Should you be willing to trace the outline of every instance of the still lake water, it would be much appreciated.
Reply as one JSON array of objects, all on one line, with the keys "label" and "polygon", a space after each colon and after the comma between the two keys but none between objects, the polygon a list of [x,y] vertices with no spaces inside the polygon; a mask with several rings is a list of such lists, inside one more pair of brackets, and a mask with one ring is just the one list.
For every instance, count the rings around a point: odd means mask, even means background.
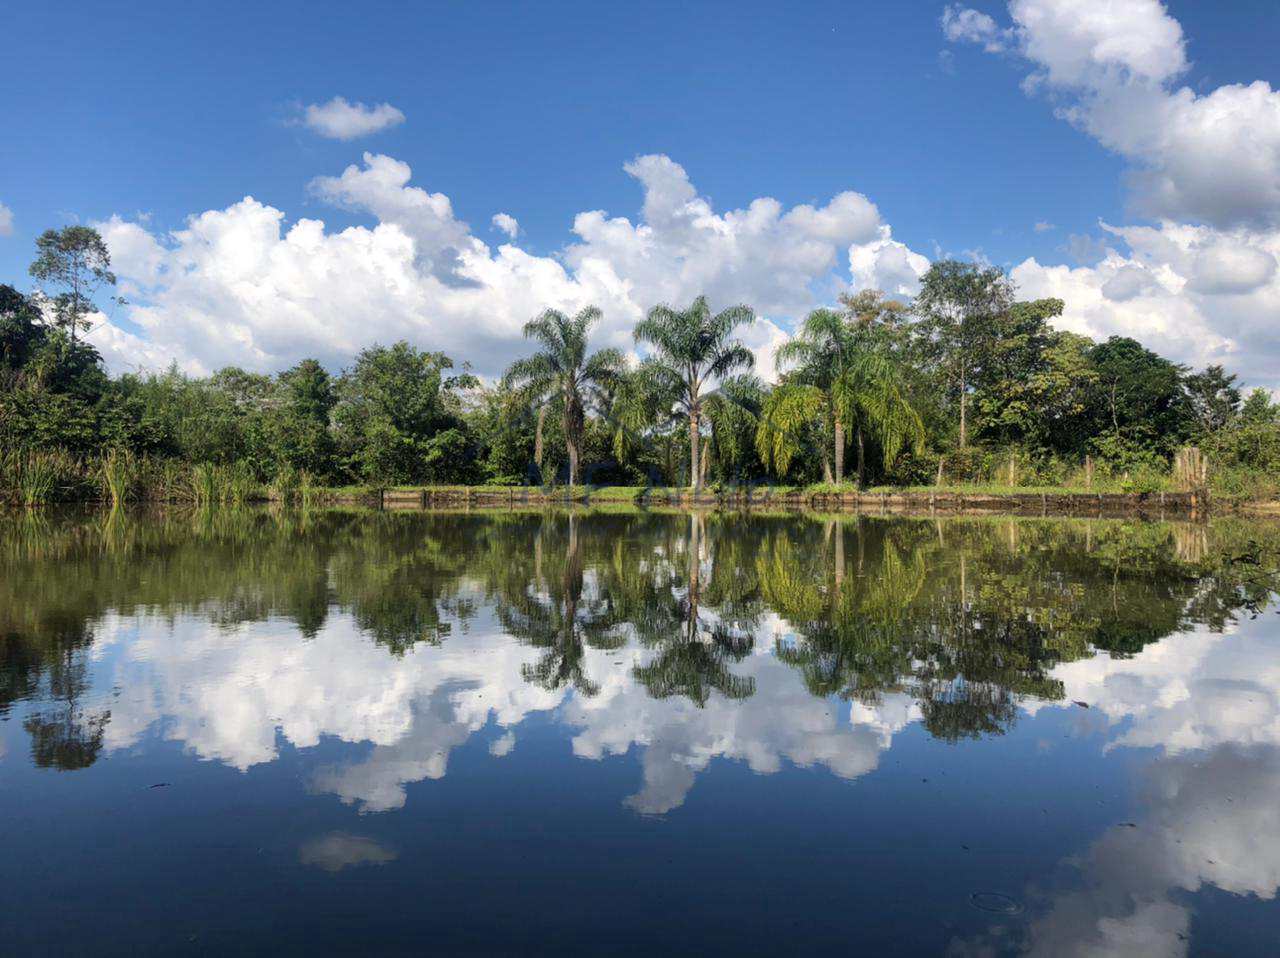
[{"label": "still lake water", "polygon": [[9,954],[407,953],[412,954],[793,954],[1280,955],[1280,619],[1271,603],[1280,526],[1229,519],[1203,525],[1114,521],[700,515],[640,512],[452,513],[261,512],[0,515],[0,951]]}]

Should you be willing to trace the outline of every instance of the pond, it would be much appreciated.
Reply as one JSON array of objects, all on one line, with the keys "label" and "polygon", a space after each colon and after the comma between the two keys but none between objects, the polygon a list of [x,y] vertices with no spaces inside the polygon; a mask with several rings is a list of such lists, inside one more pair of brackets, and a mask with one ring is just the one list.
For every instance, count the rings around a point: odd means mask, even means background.
[{"label": "pond", "polygon": [[1280,625],[1273,603],[1280,525],[1229,519],[1199,524],[1142,521],[707,514],[633,510],[458,513],[230,510],[126,514],[25,512],[0,515],[0,812],[6,824],[0,933],[6,953],[777,954],[833,949],[864,954],[1275,955],[1280,937]]}]

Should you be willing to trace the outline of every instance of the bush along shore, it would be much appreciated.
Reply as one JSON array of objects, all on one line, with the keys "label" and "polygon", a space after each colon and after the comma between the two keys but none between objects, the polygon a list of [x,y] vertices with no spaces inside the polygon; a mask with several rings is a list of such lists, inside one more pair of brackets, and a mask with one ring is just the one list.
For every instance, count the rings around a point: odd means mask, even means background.
[{"label": "bush along shore", "polygon": [[203,377],[171,369],[110,375],[93,345],[94,298],[114,286],[108,249],[91,227],[69,227],[40,237],[30,293],[0,284],[0,501],[30,505],[59,501],[236,503],[262,499],[309,502],[407,498],[395,490],[432,490],[419,500],[484,502],[527,497],[594,500],[753,504],[760,496],[790,503],[868,507],[898,503],[934,507],[1001,501],[1017,509],[1098,502],[1257,504],[1280,502],[1280,407],[1265,388],[1246,389],[1220,365],[1193,371],[1124,336],[1098,342],[1054,327],[1068,305],[1057,299],[1025,301],[1000,269],[950,260],[933,263],[911,300],[864,289],[809,313],[771,357],[779,375],[769,383],[752,373],[757,357],[740,336],[756,319],[749,305],[712,306],[704,296],[682,307],[656,305],[632,328],[633,355],[617,348],[617,329],[601,344],[602,312],[591,306],[570,314],[550,307],[525,324],[526,355],[482,378],[447,355],[406,342],[369,346],[339,370],[312,358],[272,373],[228,366]]}]

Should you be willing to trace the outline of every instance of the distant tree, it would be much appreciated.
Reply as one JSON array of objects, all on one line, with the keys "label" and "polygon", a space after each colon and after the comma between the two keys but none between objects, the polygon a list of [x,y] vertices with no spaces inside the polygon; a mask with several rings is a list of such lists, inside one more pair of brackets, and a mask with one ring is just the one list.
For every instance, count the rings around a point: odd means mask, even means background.
[{"label": "distant tree", "polygon": [[[882,304],[874,293],[853,301],[856,309],[852,322],[840,313],[827,309],[816,309],[807,316],[799,333],[776,351],[779,364],[799,363],[798,367],[767,402],[768,414],[761,418],[758,447],[763,457],[767,451],[775,467],[791,458],[788,447],[798,453],[801,427],[819,409],[824,410],[832,439],[834,469],[828,478],[837,483],[843,482],[847,427],[853,429],[858,454],[857,471],[859,485],[865,481],[865,447],[868,436],[879,441],[888,466],[907,441],[919,447],[924,437],[923,424],[907,398],[905,386],[888,349],[889,344],[871,324],[870,310],[881,310]],[[828,472],[824,456],[824,475]]]},{"label": "distant tree", "polygon": [[743,374],[725,379],[717,390],[706,398],[704,412],[711,425],[711,436],[704,442],[700,464],[705,475],[708,470],[708,463],[714,463],[721,477],[729,479],[749,473],[755,461],[755,437],[764,403],[769,391],[763,382],[755,375]]},{"label": "distant tree", "polygon": [[526,396],[502,383],[481,390],[476,407],[469,416],[469,421],[484,452],[484,465],[487,482],[506,485],[524,483],[529,477],[529,464],[535,457],[535,437],[536,413],[531,410]]},{"label": "distant tree", "polygon": [[1236,385],[1237,375],[1227,375],[1222,365],[1211,365],[1201,372],[1186,376],[1184,381],[1198,425],[1202,433],[1211,434],[1227,426],[1238,413],[1241,402],[1240,390]]},{"label": "distant tree", "polygon": [[[784,476],[789,472],[792,462],[804,452],[815,435],[820,435],[822,420],[827,417],[830,406],[829,399],[819,387],[806,383],[785,381],[767,394],[760,414],[756,437],[757,452],[765,467],[779,476]],[[825,480],[832,481],[829,459],[820,453]]]},{"label": "distant tree", "polygon": [[1263,388],[1255,387],[1249,394],[1240,409],[1240,417],[1245,423],[1256,424],[1274,423],[1280,420],[1280,405],[1273,402],[1270,393]]},{"label": "distant tree", "polygon": [[1131,338],[1114,336],[1090,349],[1089,356],[1098,376],[1093,402],[1094,420],[1091,432],[1096,436],[1108,431],[1118,438],[1147,445],[1165,454],[1186,438],[1193,415],[1183,384],[1184,368],[1147,349]]},{"label": "distant tree", "polygon": [[701,426],[704,402],[712,385],[738,371],[750,370],[755,359],[750,350],[732,335],[737,327],[754,323],[754,312],[746,305],[733,306],[713,314],[705,296],[700,296],[684,311],[665,306],[654,307],[634,329],[635,340],[652,346],[655,353],[645,368],[658,390],[671,398],[673,406],[679,407],[688,417],[690,460],[690,483],[695,493],[701,489],[703,475],[701,465]]},{"label": "distant tree", "polygon": [[329,415],[336,401],[332,377],[316,359],[304,359],[292,368],[279,374],[278,382],[284,401],[296,415],[320,423],[327,423]]},{"label": "distant tree", "polygon": [[76,340],[77,330],[91,327],[89,315],[97,309],[93,298],[102,287],[116,285],[108,249],[99,232],[91,227],[72,225],[59,230],[47,230],[36,241],[38,256],[28,270],[40,285],[52,308],[55,324],[68,332],[72,345]]},{"label": "distant tree", "polygon": [[861,345],[870,344],[878,348],[898,349],[904,345],[911,310],[907,304],[888,297],[883,291],[876,289],[865,289],[854,293],[845,292],[839,295],[838,300],[846,321]]},{"label": "distant tree", "polygon": [[1059,298],[1013,303],[1006,311],[990,320],[991,339],[982,349],[982,361],[973,378],[973,406],[979,436],[1002,443],[1047,448],[1062,437],[1055,435],[1072,415],[1072,405],[1082,405],[1082,387],[1092,376],[1078,350],[1068,348],[1080,338],[1072,339],[1073,334],[1056,332],[1048,322],[1062,313],[1065,304]]},{"label": "distant tree", "polygon": [[[825,389],[801,376],[783,382],[767,396],[760,417],[756,438],[757,450],[763,462],[781,476],[787,474],[791,461],[805,449],[806,437],[824,433],[824,420],[838,420],[854,424],[858,452],[857,473],[859,486],[865,483],[865,441],[870,438],[879,444],[883,468],[887,471],[904,447],[909,446],[921,453],[925,438],[924,422],[911,403],[897,365],[887,356],[873,352],[857,353]],[[831,482],[834,478],[823,455],[824,476]]]},{"label": "distant tree", "polygon": [[962,449],[969,443],[968,418],[969,394],[982,368],[982,364],[998,334],[998,320],[1013,304],[1014,286],[999,268],[950,260],[934,262],[921,281],[921,287],[913,306],[918,319],[916,326],[922,353],[959,407],[959,444]]},{"label": "distant tree", "polygon": [[523,390],[538,407],[554,402],[559,408],[569,464],[568,485],[577,485],[587,407],[603,405],[607,388],[625,369],[625,361],[620,351],[606,348],[589,355],[587,351],[590,328],[603,317],[597,307],[586,307],[571,318],[556,310],[548,309],[524,326],[524,336],[541,344],[542,349],[534,355],[511,363],[504,377],[505,385]]},{"label": "distant tree", "polygon": [[629,368],[612,378],[605,391],[602,420],[610,442],[610,451],[619,465],[625,468],[642,449],[654,428],[669,425],[671,406],[670,399],[662,394],[660,387],[643,369]]}]

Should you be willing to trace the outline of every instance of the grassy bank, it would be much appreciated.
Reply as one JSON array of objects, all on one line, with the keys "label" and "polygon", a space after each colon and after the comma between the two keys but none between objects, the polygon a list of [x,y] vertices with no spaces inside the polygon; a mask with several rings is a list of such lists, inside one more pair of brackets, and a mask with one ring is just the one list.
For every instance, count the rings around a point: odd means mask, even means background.
[{"label": "grassy bank", "polygon": [[[129,502],[164,502],[203,505],[261,502],[292,502],[310,504],[350,504],[398,507],[454,505],[513,505],[517,503],[688,504],[693,501],[688,487],[620,486],[577,486],[425,485],[381,486],[370,484],[319,486],[308,473],[282,468],[271,482],[260,482],[244,464],[191,464],[117,451],[81,458],[56,450],[44,452],[10,452],[0,455],[0,501],[31,507],[56,502],[124,503]],[[706,486],[696,500],[697,505],[785,504],[790,507],[865,507],[871,505],[961,507],[981,499],[985,508],[996,508],[1003,499],[1011,510],[1038,501],[1046,508],[1053,499],[1059,512],[1104,496],[1117,504],[1157,502],[1177,508],[1182,494],[1170,476],[1146,478],[1139,490],[1127,479],[1096,476],[1093,481],[1061,485],[970,483],[859,488],[854,484]],[[1210,497],[1219,511],[1280,512],[1280,492],[1273,477],[1226,472],[1210,475]]]}]

